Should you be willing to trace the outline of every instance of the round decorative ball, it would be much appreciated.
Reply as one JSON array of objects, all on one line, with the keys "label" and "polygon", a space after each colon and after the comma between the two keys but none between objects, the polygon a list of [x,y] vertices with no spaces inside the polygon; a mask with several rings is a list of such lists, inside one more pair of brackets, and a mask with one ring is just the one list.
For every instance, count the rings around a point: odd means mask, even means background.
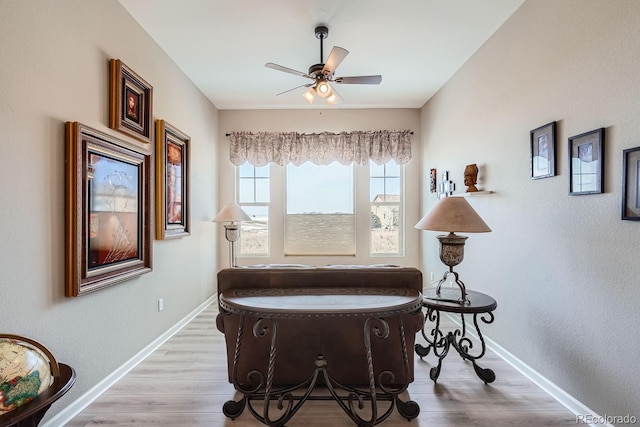
[{"label": "round decorative ball", "polygon": [[49,387],[53,382],[50,360],[45,353],[30,343],[14,338],[0,337],[0,415],[13,410],[29,402]]}]

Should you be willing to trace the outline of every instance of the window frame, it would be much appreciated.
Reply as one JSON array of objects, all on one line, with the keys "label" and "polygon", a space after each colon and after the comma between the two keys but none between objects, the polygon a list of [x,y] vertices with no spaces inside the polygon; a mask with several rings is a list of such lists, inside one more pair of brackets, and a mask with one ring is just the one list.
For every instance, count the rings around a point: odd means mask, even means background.
[{"label": "window frame", "polygon": [[[257,167],[250,164],[244,164],[234,168],[235,170],[235,186],[236,202],[241,208],[248,207],[266,207],[267,213],[267,249],[266,253],[247,252],[242,252],[242,230],[244,222],[240,224],[241,233],[237,245],[237,257],[260,257],[262,258],[271,256],[271,228],[270,224],[271,212],[272,174],[271,165],[259,166]],[[249,179],[253,180],[253,189],[252,202],[241,201],[241,180],[247,180]],[[268,187],[268,201],[255,201],[259,198],[257,196],[258,180],[267,180],[269,184]],[[241,176],[241,167],[251,166],[253,172],[253,176]],[[268,176],[258,176],[255,169],[265,167],[268,172]]]},{"label": "window frame", "polygon": [[[368,242],[368,251],[370,257],[405,257],[405,169],[404,165],[396,164],[398,171],[398,175],[387,175],[388,163],[394,160],[391,160],[386,163],[376,166],[382,166],[383,175],[371,175],[372,164],[371,160],[368,166],[369,174],[368,184],[369,182],[369,213],[373,212],[373,206],[387,206],[391,207],[398,206],[398,252],[373,252],[373,245],[372,230],[369,223]],[[386,201],[387,191],[387,179],[398,178],[399,196],[398,202],[392,202]],[[383,179],[383,196],[385,200],[378,202],[372,201],[371,187],[372,179]]]}]

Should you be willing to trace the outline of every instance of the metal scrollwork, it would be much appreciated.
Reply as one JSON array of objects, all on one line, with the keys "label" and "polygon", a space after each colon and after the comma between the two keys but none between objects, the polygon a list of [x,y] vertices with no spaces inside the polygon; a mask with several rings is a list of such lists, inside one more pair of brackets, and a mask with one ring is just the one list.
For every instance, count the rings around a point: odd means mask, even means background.
[{"label": "metal scrollwork", "polygon": [[[359,426],[374,426],[388,418],[395,408],[407,421],[416,418],[420,411],[419,405],[412,401],[402,401],[399,397],[409,386],[410,369],[402,313],[397,313],[395,317],[398,325],[404,366],[404,381],[400,384],[400,375],[388,370],[380,371],[376,377],[374,370],[374,356],[372,352],[372,339],[386,340],[390,335],[390,325],[387,319],[375,316],[366,318],[364,323],[363,334],[369,383],[367,387],[358,388],[342,384],[332,378],[328,368],[329,363],[322,354],[318,355],[315,362],[315,370],[309,378],[297,385],[281,388],[274,386],[274,373],[277,351],[278,319],[262,317],[257,319],[251,329],[253,337],[257,339],[270,338],[269,357],[266,373],[257,369],[251,370],[247,375],[248,387],[238,382],[238,368],[241,357],[242,343],[245,333],[245,314],[241,315],[236,338],[232,372],[232,381],[236,390],[244,395],[239,401],[229,400],[223,406],[223,414],[233,420],[247,408],[254,417],[264,424],[276,427],[284,426],[297,412],[307,400],[324,399],[328,396],[317,396],[312,393],[321,377],[329,393],[343,411]],[[412,308],[411,312],[417,315],[419,311],[419,304]],[[388,406],[378,408],[381,401],[388,402]],[[365,410],[366,404],[370,404],[370,410]]]},{"label": "metal scrollwork", "polygon": [[[478,317],[483,323],[488,324],[494,322],[494,316],[492,311],[480,313],[473,313],[473,323],[475,330],[475,334],[480,345],[477,354],[472,354],[471,351],[474,350],[474,342],[467,333],[467,328],[464,313],[460,313],[461,327],[445,334],[440,327],[440,311],[428,306],[425,321],[421,333],[427,345],[415,344],[415,353],[422,358],[428,355],[432,349],[438,360],[438,364],[430,369],[430,377],[435,383],[440,375],[443,359],[448,354],[450,347],[454,348],[464,360],[471,361],[476,375],[487,384],[495,381],[495,374],[493,370],[481,367],[477,364],[477,360],[483,357],[486,352],[486,344],[478,323]],[[433,326],[427,335],[428,323]]]}]

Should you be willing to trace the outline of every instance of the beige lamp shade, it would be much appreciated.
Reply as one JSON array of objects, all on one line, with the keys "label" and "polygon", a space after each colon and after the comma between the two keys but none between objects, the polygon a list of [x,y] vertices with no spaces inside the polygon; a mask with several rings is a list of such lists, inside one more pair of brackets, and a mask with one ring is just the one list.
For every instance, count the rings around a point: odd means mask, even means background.
[{"label": "beige lamp shade", "polygon": [[235,203],[226,203],[223,207],[213,219],[212,222],[232,222],[251,221],[251,218]]},{"label": "beige lamp shade", "polygon": [[437,231],[454,232],[489,232],[492,230],[488,226],[470,205],[464,197],[444,197],[415,225],[416,229]]}]

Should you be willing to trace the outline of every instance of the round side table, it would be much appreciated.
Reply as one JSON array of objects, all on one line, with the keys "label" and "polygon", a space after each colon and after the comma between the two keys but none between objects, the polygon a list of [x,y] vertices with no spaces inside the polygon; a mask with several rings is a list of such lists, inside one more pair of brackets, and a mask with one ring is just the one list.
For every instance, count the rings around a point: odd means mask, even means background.
[{"label": "round side table", "polygon": [[[495,374],[493,370],[481,367],[477,364],[477,360],[483,357],[486,351],[486,345],[478,323],[478,317],[483,323],[488,324],[494,321],[493,311],[497,308],[497,302],[490,296],[479,292],[467,290],[468,302],[464,303],[458,301],[460,294],[459,289],[442,289],[440,296],[436,295],[435,288],[425,291],[423,299],[423,307],[427,308],[422,334],[427,343],[426,347],[415,343],[416,354],[421,357],[428,355],[431,350],[438,359],[438,365],[430,369],[430,377],[435,383],[440,375],[442,363],[449,351],[450,347],[454,348],[464,360],[468,360],[472,362],[475,372],[486,384],[491,383],[495,380]],[[460,314],[461,327],[446,334],[440,328],[440,312]],[[467,335],[467,329],[465,319],[465,314],[473,315],[473,323],[478,339],[481,344],[479,353],[474,355],[470,353],[473,343]],[[425,331],[431,327],[429,335]]]}]

